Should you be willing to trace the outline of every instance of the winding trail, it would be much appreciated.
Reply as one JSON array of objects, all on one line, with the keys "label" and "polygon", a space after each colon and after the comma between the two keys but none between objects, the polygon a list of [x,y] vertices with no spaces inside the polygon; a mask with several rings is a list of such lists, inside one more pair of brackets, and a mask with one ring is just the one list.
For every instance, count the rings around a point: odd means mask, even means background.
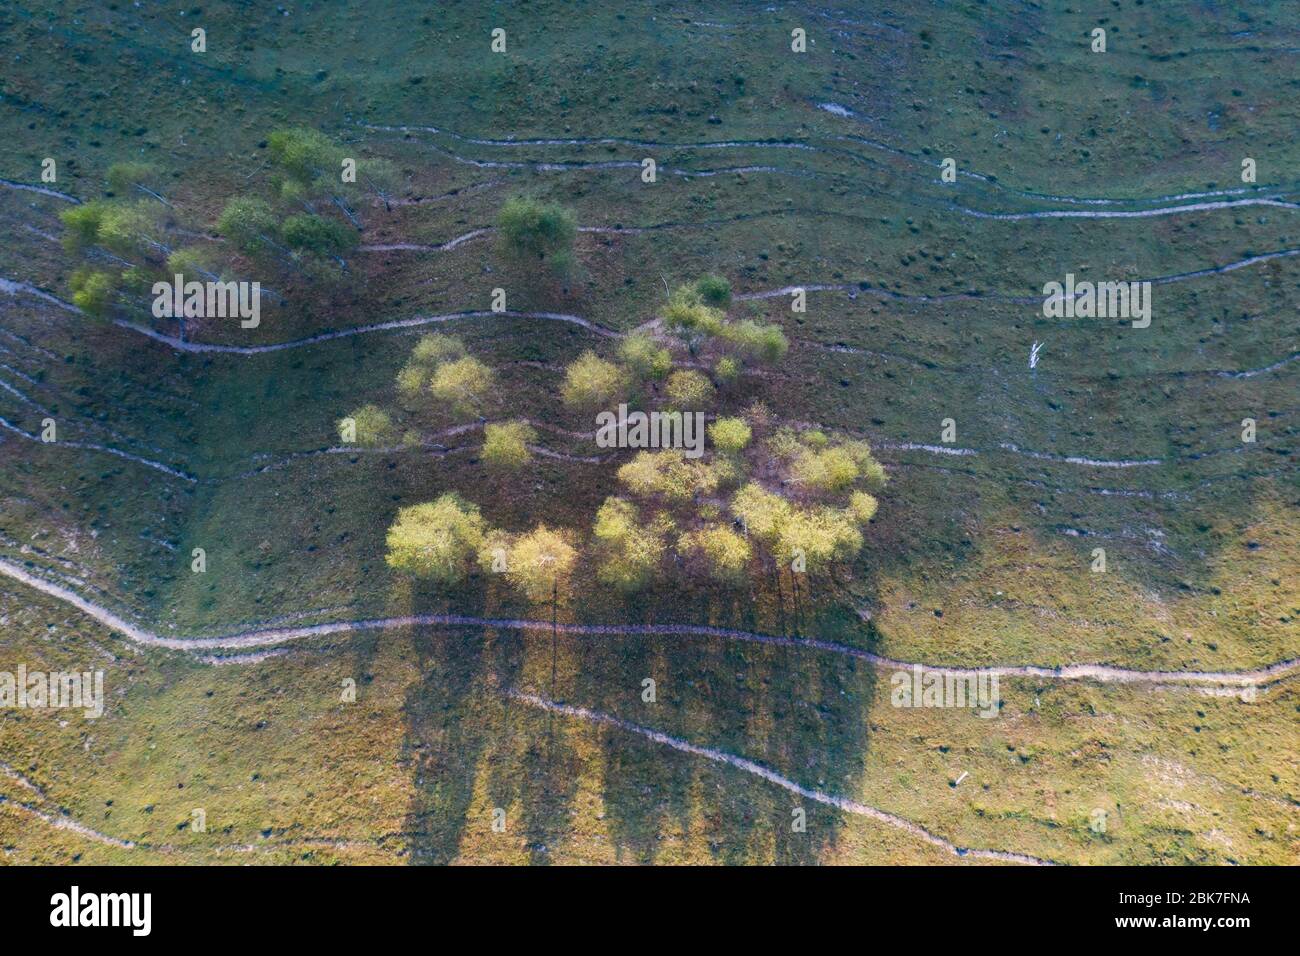
[{"label": "winding trail", "polygon": [[41,820],[54,828],[69,831],[97,843],[124,849],[135,849],[137,845],[131,841],[110,836],[66,816],[52,814],[44,811],[34,804],[16,800],[0,794],[0,807],[8,806]]},{"label": "winding trail", "polygon": [[602,712],[552,701],[538,696],[512,690],[506,693],[511,700],[542,710],[616,728],[679,751],[729,766],[755,776],[795,794],[850,814],[867,817],[910,834],[957,857],[990,859],[995,861],[1039,866],[1056,865],[1053,861],[1008,851],[961,847],[910,820],[859,802],[806,787],[756,762],[723,751],[701,746]]},{"label": "winding trail", "polygon": [[1146,218],[1250,206],[1267,206],[1300,210],[1300,203],[1285,201],[1275,196],[1267,197],[1202,202],[1140,210],[1052,210],[1011,213],[1001,212],[986,212],[959,206],[955,207],[964,214],[978,218],[1003,221],[1013,221],[1037,219],[1061,219],[1070,218],[1095,219]]},{"label": "winding trail", "polygon": [[362,252],[415,251],[448,251],[473,240],[496,232],[495,227],[482,227],[470,231],[439,244],[399,243],[362,245],[357,248]]},{"label": "winding trail", "polygon": [[[498,316],[568,322],[606,338],[622,338],[625,334],[576,315],[548,312],[464,310],[455,312],[371,324],[320,333],[295,340],[252,346],[239,346],[184,340],[124,319],[113,320],[113,324],[184,352],[252,355],[309,346],[321,342],[381,331],[416,327],[450,321]],[[866,294],[901,301],[925,303],[941,303],[955,301],[998,301],[1020,304],[1040,304],[1044,297],[972,292],[932,295],[902,293],[861,282],[843,283],[810,283],[735,294],[734,301],[764,300],[790,295],[799,290],[807,292],[842,291],[851,295]],[[1300,255],[1300,247],[1256,255],[1224,265],[1135,281],[1167,284],[1229,272],[1261,263]],[[84,314],[80,308],[30,284],[0,277],[0,293],[11,295],[28,294],[75,314]],[[1195,372],[1227,377],[1247,378],[1277,370],[1300,357],[1300,353],[1294,353],[1270,365],[1248,370],[1190,370]],[[872,354],[887,358],[908,358],[845,345],[811,342],[817,347],[849,354]],[[627,232],[641,227],[585,227],[590,232]],[[386,247],[426,249],[435,247],[409,244]]]},{"label": "winding trail", "polygon": [[74,196],[42,186],[32,185],[0,178],[0,186],[14,190],[31,192],[62,200],[74,204],[80,204],[81,200]]},{"label": "winding trail", "polygon": [[[819,146],[806,139],[786,138],[676,142],[608,136],[585,137],[486,138],[466,135],[447,128],[428,125],[359,123],[360,128],[378,132],[423,133],[444,136],[466,144],[494,148],[529,148],[563,146],[589,147],[614,145],[640,149],[683,150],[768,149],[849,155],[863,161],[866,155],[840,147]],[[991,188],[1029,199],[1080,205],[1139,205],[1287,190],[1283,185],[1186,192],[1146,197],[1081,197],[1047,194],[1012,187],[991,176],[959,167],[958,176]],[[938,169],[938,164],[922,156],[879,141],[852,135],[831,135],[829,139],[839,142],[850,142],[898,157],[924,169]],[[855,118],[857,113],[834,102],[815,103],[816,108],[843,118]],[[565,168],[564,164],[539,164],[534,165],[550,169]],[[457,161],[476,166],[477,160],[456,156]],[[621,166],[636,166],[637,162],[623,161]]]},{"label": "winding trail", "polygon": [[215,353],[249,355],[272,353],[380,331],[414,328],[460,320],[501,317],[565,322],[581,327],[599,336],[617,338],[623,334],[583,318],[563,313],[477,310],[462,311],[383,322],[330,331],[294,340],[254,346],[240,346],[195,342],[178,338],[123,319],[114,320],[114,325],[136,332],[179,351],[191,353]]},{"label": "winding trail", "polygon": [[[184,340],[124,319],[112,320],[116,326],[138,333],[181,352],[250,355],[272,353],[380,331],[407,329],[460,320],[499,317],[565,322],[585,329],[601,337],[618,339],[627,335],[576,315],[560,313],[476,310],[428,315],[325,332],[295,340],[254,346],[237,346]],[[1205,452],[1172,459],[1128,459],[1110,460],[1027,450],[1009,443],[1001,443],[1000,450],[1025,458],[1096,468],[1125,468],[1158,466],[1171,461],[1200,459]],[[109,446],[65,440],[67,446],[103,452],[133,461],[191,483],[199,481],[196,477],[165,464]],[[968,456],[980,454],[976,449],[952,448],[920,443],[877,440],[882,449],[918,451],[949,456]],[[356,453],[356,448],[333,447],[306,452],[290,453],[280,462],[258,467],[235,476],[246,477],[276,468],[294,459],[322,454]],[[1300,352],[1264,367],[1239,372],[1212,370],[1206,373],[1226,378],[1248,378],[1280,369],[1300,357]],[[0,279],[0,291],[9,291],[4,284],[34,294],[79,314],[81,309],[26,284]],[[539,451],[543,456],[585,463],[599,463],[602,459]],[[786,294],[798,287],[788,287],[768,293],[753,293],[736,296],[738,300]],[[37,437],[0,418],[0,427],[37,442]],[[813,343],[832,351],[851,353],[867,352],[853,347]],[[807,286],[809,290],[848,287],[841,286]],[[437,449],[439,455],[462,449]],[[1263,261],[1264,257],[1253,257],[1252,261]]]},{"label": "winding trail", "polygon": [[0,416],[0,428],[15,434],[34,443],[73,448],[104,453],[137,463],[189,483],[197,483],[198,477],[173,467],[111,446],[68,439],[62,439],[46,443],[38,436],[28,432]]},{"label": "winding trail", "polygon": [[[247,650],[329,635],[419,626],[465,627],[546,632],[552,630],[574,636],[609,636],[710,637],[789,648],[817,650],[866,661],[885,668],[909,669],[919,662],[901,661],[839,643],[817,639],[784,637],[706,625],[672,624],[652,625],[554,624],[548,620],[505,619],[446,614],[425,614],[335,622],[297,627],[257,628],[216,637],[167,638],[131,623],[115,613],[6,559],[0,559],[1,574],[75,607],[138,645],[182,651]],[[1168,685],[1252,687],[1268,686],[1300,667],[1299,657],[1250,671],[1222,672],[1182,671],[1142,671],[1101,664],[1075,663],[1052,668],[1035,665],[1000,665],[970,668],[920,664],[930,670],[955,677],[997,676]]]},{"label": "winding trail", "polygon": [[[919,303],[943,303],[957,301],[993,301],[1017,304],[1042,304],[1044,295],[1017,296],[999,293],[974,291],[936,294],[904,293],[861,281],[857,282],[795,284],[769,290],[759,290],[733,295],[735,301],[762,300],[789,296],[802,289],[805,293],[834,291],[875,296],[894,300]],[[1289,248],[1251,256],[1222,265],[1180,273],[1128,281],[1149,282],[1153,285],[1166,285],[1229,272],[1267,262],[1300,255],[1300,248]],[[1075,299],[1084,293],[1076,291]]]}]

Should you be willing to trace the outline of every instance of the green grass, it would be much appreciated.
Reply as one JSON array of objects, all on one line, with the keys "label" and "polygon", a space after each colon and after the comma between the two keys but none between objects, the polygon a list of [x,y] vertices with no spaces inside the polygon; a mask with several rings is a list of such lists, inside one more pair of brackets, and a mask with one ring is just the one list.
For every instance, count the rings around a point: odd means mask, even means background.
[{"label": "green grass", "polygon": [[[860,558],[835,581],[815,580],[798,629],[902,659],[971,664],[1095,661],[1146,669],[1248,669],[1299,655],[1296,362],[1246,379],[1214,374],[1265,368],[1295,352],[1300,256],[1155,288],[1153,325],[1044,319],[1038,306],[996,300],[913,303],[877,293],[1037,295],[1049,278],[1158,278],[1300,245],[1296,211],[1252,206],[1149,219],[993,221],[958,212],[1082,208],[1016,193],[1139,198],[1237,186],[1241,157],[1257,159],[1260,182],[1295,200],[1295,13],[1283,4],[1232,10],[1124,1],[1097,14],[976,2],[850,15],[804,5],[744,18],[730,5],[603,5],[576,19],[558,2],[488,13],[478,4],[449,4],[414,20],[399,5],[351,4],[278,13],[216,2],[196,16],[117,5],[18,4],[2,13],[4,178],[34,184],[43,156],[59,159],[58,189],[93,199],[113,161],[138,157],[164,169],[179,226],[208,232],[229,194],[269,188],[265,138],[277,126],[307,124],[400,168],[418,204],[363,209],[366,243],[438,243],[493,222],[504,198],[523,192],[572,207],[581,226],[661,226],[641,234],[579,234],[573,281],[544,280],[509,264],[488,237],[442,252],[355,253],[348,283],[330,290],[296,284],[256,331],[215,323],[189,330],[202,341],[261,344],[398,318],[486,308],[500,286],[511,310],[559,310],[623,331],[653,319],[668,286],[714,271],[743,293],[805,283],[866,283],[855,292],[811,292],[803,315],[782,298],[736,303],[731,314],[781,323],[793,345],[778,376],[742,381],[731,406],[761,394],[784,419],[855,431],[876,442],[892,477]],[[9,710],[0,715],[0,758],[46,789],[49,807],[141,848],[109,849],[0,806],[0,841],[10,861],[503,862],[952,862],[905,833],[811,805],[806,836],[789,833],[790,793],[615,730],[533,712],[501,696],[511,686],[550,694],[550,638],[507,633],[396,631],[311,642],[261,664],[212,668],[178,655],[133,651],[83,617],[6,581],[0,588],[1,663],[105,661],[114,698],[100,724]],[[292,616],[324,621],[428,611],[542,616],[494,582],[476,577],[450,594],[412,583],[384,565],[383,535],[398,508],[459,489],[496,525],[588,527],[616,468],[540,459],[524,477],[493,477],[473,454],[314,455],[245,478],[258,465],[335,444],[335,421],[360,404],[396,405],[393,381],[421,330],[380,332],[262,356],[186,355],[27,298],[0,297],[0,382],[0,416],[33,433],[52,415],[63,439],[114,446],[191,472],[193,485],[108,454],[0,435],[0,555],[76,579],[78,590],[170,634],[213,634]],[[955,841],[1083,863],[1295,862],[1295,689],[1283,684],[1254,704],[1171,689],[1005,681],[1002,718],[890,707],[888,676],[831,656],[711,640],[560,640],[556,696],[763,762],[801,782],[897,812]],[[589,347],[608,354],[614,344],[567,324],[505,317],[448,323],[503,382],[489,418],[520,416],[588,430],[558,399],[559,368]],[[581,577],[565,620],[707,622],[775,633],[794,630],[790,589],[719,592],[666,586],[626,600]],[[67,296],[75,258],[32,230],[58,236],[59,200],[0,189],[1,275]],[[475,144],[444,133],[369,131],[364,123],[429,125],[475,138],[612,137],[663,143],[794,139],[819,148]],[[638,169],[476,168],[448,154],[486,163],[659,162],[659,182],[642,184]],[[1099,468],[1010,454],[1001,444],[1058,456],[1166,461],[1153,467]],[[944,417],[975,456],[939,456],[889,443],[938,444]],[[940,158],[1000,182],[937,183]],[[784,170],[688,178],[670,172],[772,165]],[[1103,16],[1111,53],[1091,55],[1086,36]],[[591,445],[543,432],[548,448],[591,455]],[[208,808],[208,835],[180,828],[198,805]],[[788,53],[792,27],[809,30],[810,53]],[[640,679],[654,674],[661,704],[640,703]],[[487,52],[492,27],[508,30],[509,54]],[[192,26],[208,29],[208,54],[188,52]],[[358,703],[338,702],[343,678],[358,680]],[[1244,417],[1259,421],[1258,443],[1239,441]],[[1099,807],[1113,824],[1102,837],[1087,825]],[[1094,547],[1107,550],[1107,574],[1089,572]],[[490,830],[495,806],[507,808],[507,834]],[[207,551],[207,573],[189,571],[196,547]],[[830,101],[858,113],[847,119],[816,108]],[[0,775],[0,794],[19,800],[22,788]],[[1034,341],[1045,357],[1032,375],[1025,366]],[[416,413],[428,433],[451,421]]]}]

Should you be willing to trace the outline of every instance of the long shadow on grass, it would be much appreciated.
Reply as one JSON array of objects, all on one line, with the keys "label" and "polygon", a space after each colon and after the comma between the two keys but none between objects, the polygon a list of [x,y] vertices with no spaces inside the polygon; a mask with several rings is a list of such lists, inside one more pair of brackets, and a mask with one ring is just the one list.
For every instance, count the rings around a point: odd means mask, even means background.
[{"label": "long shadow on grass", "polygon": [[[853,795],[869,745],[866,717],[871,705],[874,683],[869,665],[829,655],[722,640],[630,637],[582,648],[580,673],[574,676],[574,701],[692,742],[751,759],[814,789]],[[629,862],[656,862],[665,839],[681,838],[696,861],[702,849],[719,863],[817,863],[836,842],[839,815],[732,769],[655,744],[615,727],[600,730],[606,821],[620,858]],[[737,591],[648,596],[627,604],[623,619],[657,623],[679,618],[753,630],[772,629],[774,596]],[[654,701],[647,700],[645,679],[654,679]],[[671,619],[662,612],[665,607],[681,609]],[[660,608],[657,618],[647,609]]]}]

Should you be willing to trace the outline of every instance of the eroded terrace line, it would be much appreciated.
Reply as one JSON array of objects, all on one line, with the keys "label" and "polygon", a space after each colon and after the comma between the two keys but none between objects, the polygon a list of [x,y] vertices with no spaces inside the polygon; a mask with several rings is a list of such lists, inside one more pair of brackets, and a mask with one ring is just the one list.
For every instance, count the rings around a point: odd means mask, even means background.
[{"label": "eroded terrace line", "polygon": [[568,635],[601,637],[632,636],[680,637],[704,636],[789,648],[818,650],[863,660],[882,667],[906,670],[918,665],[938,673],[962,678],[979,676],[1034,677],[1043,679],[1206,686],[1259,687],[1276,682],[1300,666],[1300,657],[1284,660],[1256,670],[1229,672],[1178,671],[1143,671],[1101,664],[1075,663],[1054,667],[1034,665],[1000,665],[966,668],[898,660],[836,642],[810,638],[785,637],[707,625],[671,624],[576,624],[524,619],[492,618],[450,614],[421,614],[326,623],[296,627],[252,629],[220,636],[185,638],[164,637],[128,621],[111,610],[4,559],[0,559],[0,573],[73,607],[139,645],[181,651],[244,650],[275,646],[294,641],[355,632],[421,626],[463,627],[531,631],[554,631]]}]

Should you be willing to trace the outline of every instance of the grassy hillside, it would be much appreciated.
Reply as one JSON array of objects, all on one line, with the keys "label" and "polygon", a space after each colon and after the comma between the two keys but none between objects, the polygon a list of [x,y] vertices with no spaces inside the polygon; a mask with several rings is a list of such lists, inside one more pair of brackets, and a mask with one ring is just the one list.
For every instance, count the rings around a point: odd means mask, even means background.
[{"label": "grassy hillside", "polygon": [[[776,370],[740,380],[727,410],[761,395],[783,421],[866,437],[892,477],[854,565],[794,596],[764,580],[731,590],[664,583],[632,598],[610,592],[583,566],[561,623],[698,624],[815,638],[901,660],[958,666],[1096,663],[1143,671],[1248,671],[1300,657],[1300,518],[1297,477],[1300,232],[1297,129],[1300,17],[1292,4],[1115,3],[1086,12],[1062,3],[811,4],[649,3],[406,4],[49,4],[25,0],[0,10],[0,180],[0,420],[0,556],[169,638],[228,635],[261,626],[432,614],[550,619],[486,574],[446,591],[387,567],[383,539],[398,509],[458,489],[496,526],[588,528],[624,457],[594,465],[591,440],[543,432],[551,457],[508,479],[483,466],[474,432],[433,450],[339,451],[336,420],[364,403],[395,404],[394,378],[421,333],[452,330],[501,376],[488,418],[525,417],[576,432],[594,427],[558,397],[564,365],[659,316],[666,289],[710,271],[730,279],[736,315],[780,324],[792,347]],[[313,638],[215,665],[202,654],[138,648],[71,606],[0,576],[0,670],[103,667],[110,705],[98,722],[54,711],[0,710],[0,844],[6,861],[972,863],[893,825],[802,799],[773,782],[615,726],[533,708],[510,693],[534,693],[761,764],[797,784],[896,814],[955,844],[1075,863],[1297,863],[1300,771],[1294,678],[1253,698],[1156,684],[1004,678],[1001,716],[891,706],[891,670],[845,654],[708,637],[584,636],[490,628],[401,627]],[[317,128],[358,158],[388,160],[400,174],[394,202],[358,209],[365,228],[338,284],[299,282],[248,331],[221,319],[189,325],[189,342],[257,348],[399,320],[489,309],[493,288],[505,288],[510,313],[557,313],[598,326],[512,314],[361,332],[254,354],[179,351],[121,323],[179,336],[143,302],[96,319],[66,307],[82,256],[65,251],[60,213],[109,193],[108,168],[129,159],[156,167],[172,235],[221,252],[215,223],[229,196],[272,189],[268,136],[286,126]],[[504,200],[521,193],[565,204],[581,226],[571,280],[550,279],[507,260],[491,232],[434,248],[493,225]],[[1043,317],[1042,285],[1065,277],[1154,281],[1152,323]],[[790,286],[809,287],[806,313],[791,311]],[[208,832],[188,828],[192,808],[206,808]],[[807,31],[808,53],[790,52],[792,29]],[[957,159],[957,182],[940,181],[942,158]],[[1088,49],[1096,26],[1108,30],[1105,54]],[[656,679],[658,703],[641,701],[642,678]],[[1256,160],[1258,183],[1240,182],[1244,157]],[[807,832],[791,832],[792,808],[806,808]],[[193,28],[206,30],[207,53],[190,52]],[[205,549],[207,573],[191,573],[192,549]],[[506,30],[506,53],[490,52],[492,29]],[[43,158],[56,159],[57,181],[40,182]],[[60,440],[35,440],[50,417]]]}]

